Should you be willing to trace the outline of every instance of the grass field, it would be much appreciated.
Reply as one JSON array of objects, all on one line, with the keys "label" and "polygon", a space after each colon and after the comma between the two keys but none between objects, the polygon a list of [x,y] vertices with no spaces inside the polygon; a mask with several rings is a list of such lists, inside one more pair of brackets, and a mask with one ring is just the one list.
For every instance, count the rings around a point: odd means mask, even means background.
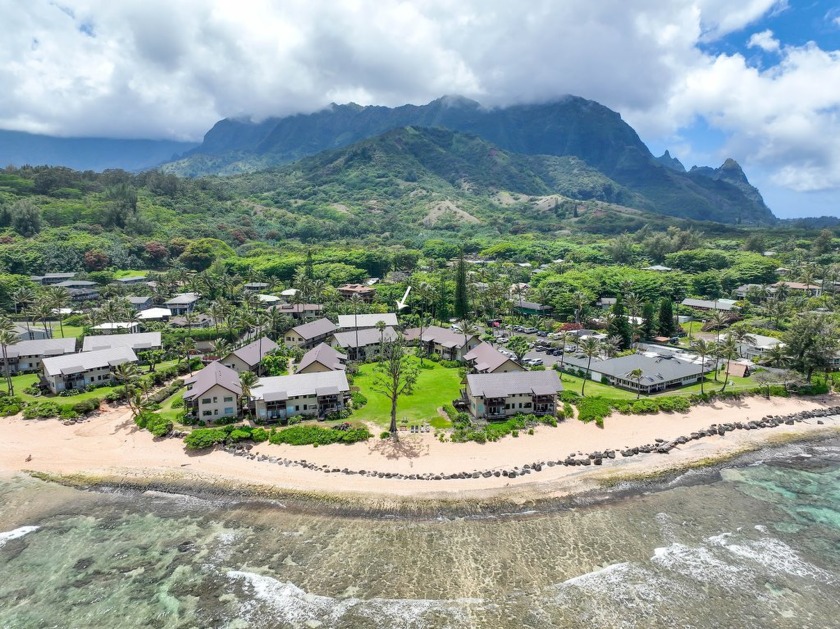
[{"label": "grass field", "polygon": [[[450,426],[450,422],[439,415],[437,410],[460,396],[461,378],[458,369],[446,368],[427,360],[423,364],[434,367],[430,369],[420,369],[418,379],[412,395],[399,397],[397,411],[397,422],[420,423],[428,421],[435,428],[444,428]],[[366,364],[361,366],[354,379],[354,384],[369,401],[362,409],[353,412],[353,420],[373,422],[386,427],[390,422],[390,400],[384,395],[372,390],[374,364]]]},{"label": "grass field", "polygon": [[182,390],[177,392],[163,401],[160,408],[157,413],[168,420],[173,422],[177,422],[177,416],[184,410],[182,405],[180,408],[173,408],[173,403],[177,400],[183,400],[184,391]]}]

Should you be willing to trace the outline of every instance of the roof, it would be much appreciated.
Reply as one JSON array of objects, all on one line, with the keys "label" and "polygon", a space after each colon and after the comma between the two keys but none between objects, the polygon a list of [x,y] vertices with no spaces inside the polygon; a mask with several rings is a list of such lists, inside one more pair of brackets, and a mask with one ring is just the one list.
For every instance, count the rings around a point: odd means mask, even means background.
[{"label": "roof", "polygon": [[266,288],[270,285],[265,282],[250,282],[244,284],[243,287],[247,289],[259,289]]},{"label": "roof", "polygon": [[34,281],[39,281],[43,279],[73,278],[78,273],[74,272],[65,272],[61,273],[47,273],[41,276],[34,275],[29,278]]},{"label": "roof", "polygon": [[258,300],[262,303],[274,303],[282,300],[281,298],[273,295],[263,294],[257,294],[256,296]]},{"label": "roof", "polygon": [[367,328],[356,330],[340,332],[336,332],[334,335],[335,342],[342,348],[349,348],[364,347],[380,343],[382,340],[391,341],[397,338],[398,334],[392,327],[388,326],[381,332],[375,328]]},{"label": "roof", "polygon": [[662,265],[657,264],[651,266],[645,267],[641,270],[655,271],[665,272],[673,270],[671,269],[673,268]]},{"label": "roof", "polygon": [[234,393],[240,397],[242,393],[242,389],[239,376],[237,372],[223,365],[217,361],[213,361],[185,382],[189,387],[190,383],[193,387],[188,391],[184,393],[184,400],[190,400],[203,394],[214,386],[218,385]]},{"label": "roof", "polygon": [[50,339],[30,340],[20,341],[16,344],[7,346],[6,350],[8,358],[24,356],[53,356],[71,353],[75,353],[75,338],[57,338],[55,339]]},{"label": "roof", "polygon": [[746,345],[758,349],[768,349],[784,343],[778,338],[757,334],[750,334],[751,340],[742,342]]},{"label": "roof", "polygon": [[198,293],[190,292],[186,293],[179,294],[165,302],[165,305],[188,305],[198,301],[200,297]]},{"label": "roof", "polygon": [[681,303],[681,305],[697,308],[724,311],[730,311],[735,309],[733,300],[725,300],[721,299],[717,300],[705,300],[701,299],[685,298]]},{"label": "roof", "polygon": [[323,310],[323,306],[320,304],[278,304],[271,307],[285,313],[296,313],[315,312]]},{"label": "roof", "polygon": [[235,356],[250,366],[254,366],[258,364],[265,355],[278,348],[277,344],[267,337],[262,337],[232,352],[228,356]]},{"label": "roof", "polygon": [[336,331],[336,327],[330,319],[322,318],[311,322],[297,326],[291,329],[303,338],[307,340],[321,336],[326,336]]},{"label": "roof", "polygon": [[469,389],[475,397],[497,398],[520,394],[549,395],[555,395],[563,390],[563,386],[556,371],[532,371],[480,374],[467,374],[467,382]]},{"label": "roof", "polygon": [[514,305],[517,308],[537,311],[550,310],[553,308],[552,307],[535,302],[527,301],[521,301],[517,300]]},{"label": "roof", "polygon": [[339,352],[325,343],[321,343],[304,355],[301,360],[297,368],[298,372],[315,363],[319,363],[331,370],[345,370],[345,365],[346,355]]},{"label": "roof", "polygon": [[138,323],[134,322],[106,322],[92,327],[91,330],[120,330],[131,329],[138,326]]},{"label": "roof", "polygon": [[92,281],[82,280],[69,279],[58,283],[53,285],[57,287],[72,288],[89,288],[97,286],[97,283]]},{"label": "roof", "polygon": [[258,380],[256,384],[251,387],[251,392],[254,399],[269,401],[283,400],[298,396],[310,396],[317,393],[322,394],[332,394],[340,392],[349,392],[349,386],[344,371],[328,371],[282,376],[266,377]]},{"label": "roof", "polygon": [[128,296],[124,298],[130,303],[133,304],[142,304],[146,303],[153,298],[150,296]]},{"label": "roof", "polygon": [[724,366],[724,373],[728,372],[730,376],[739,377],[744,378],[749,376],[750,369],[748,364],[740,362],[728,361],[728,366]]},{"label": "roof", "polygon": [[159,319],[172,316],[171,310],[167,308],[154,307],[137,312],[137,318],[140,320],[148,320]]},{"label": "roof", "polygon": [[382,322],[387,326],[398,327],[397,315],[394,313],[383,313],[379,314],[338,315],[338,329],[371,328],[375,328],[378,322]]},{"label": "roof", "polygon": [[140,283],[146,280],[148,276],[142,275],[138,276],[134,276],[119,278],[114,281],[122,283],[126,284]]},{"label": "roof", "polygon": [[[437,326],[429,326],[423,328],[422,340],[427,343],[432,342],[448,348],[461,348],[466,344],[464,334],[454,330]],[[405,331],[405,338],[410,341],[419,339],[420,328],[412,328]],[[474,335],[467,335],[467,341],[476,336]]]},{"label": "roof", "polygon": [[43,359],[43,365],[45,374],[50,377],[78,373],[107,366],[114,366],[127,362],[137,362],[137,357],[132,349],[128,347],[117,347],[109,349],[77,353]]},{"label": "roof", "polygon": [[[593,372],[617,378],[635,381],[629,374],[636,369],[641,369],[643,373],[640,382],[642,386],[646,386],[668,381],[700,375],[701,358],[690,361],[678,358],[672,355],[637,354],[608,359],[593,358],[590,368]],[[589,359],[571,355],[565,357],[565,363],[585,369]],[[714,365],[714,360],[707,358],[705,362],[705,371],[711,370]]]},{"label": "roof", "polygon": [[161,332],[147,332],[145,333],[102,335],[88,336],[84,338],[82,351],[85,352],[104,349],[122,347],[127,347],[137,350],[157,348],[161,346]]},{"label": "roof", "polygon": [[474,368],[480,372],[492,372],[502,365],[510,360],[508,357],[501,353],[489,343],[483,342],[464,355],[464,360],[473,362]]}]

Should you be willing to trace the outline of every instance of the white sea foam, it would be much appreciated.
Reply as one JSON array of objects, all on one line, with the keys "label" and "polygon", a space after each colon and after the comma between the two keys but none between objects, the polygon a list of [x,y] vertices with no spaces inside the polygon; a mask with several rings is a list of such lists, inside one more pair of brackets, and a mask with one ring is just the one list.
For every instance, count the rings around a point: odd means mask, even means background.
[{"label": "white sea foam", "polygon": [[727,543],[726,538],[709,538],[710,542],[719,544],[729,552],[742,559],[756,563],[773,572],[815,579],[831,584],[836,582],[836,578],[830,573],[802,559],[790,546],[775,538],[768,536],[761,539],[739,543]]},{"label": "white sea foam", "polygon": [[593,585],[607,580],[615,582],[621,579],[631,567],[630,562],[621,562],[604,567],[566,580],[561,584],[567,586],[572,585],[585,587],[588,585]]},{"label": "white sea foam", "polygon": [[7,532],[0,532],[0,547],[4,546],[8,541],[22,537],[41,528],[37,526],[24,526]]},{"label": "white sea foam", "polygon": [[350,598],[342,599],[309,593],[292,583],[280,581],[272,577],[245,571],[227,571],[227,577],[233,580],[244,580],[253,599],[242,603],[240,614],[250,620],[258,620],[263,613],[268,613],[274,622],[298,624],[316,621],[331,626],[352,610],[353,616],[362,616],[374,622],[385,622],[387,627],[422,626],[422,617],[430,611],[449,615],[453,627],[462,626],[466,619],[466,606],[484,604],[481,599],[428,600],[420,599],[388,599],[376,598],[368,599]]}]

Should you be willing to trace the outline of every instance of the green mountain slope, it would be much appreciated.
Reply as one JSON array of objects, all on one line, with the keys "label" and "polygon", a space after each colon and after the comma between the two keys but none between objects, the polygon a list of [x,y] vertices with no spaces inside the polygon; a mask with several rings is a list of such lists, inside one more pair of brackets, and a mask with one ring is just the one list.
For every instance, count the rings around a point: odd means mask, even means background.
[{"label": "green mountain slope", "polygon": [[593,101],[570,96],[556,102],[488,110],[473,101],[455,97],[446,97],[422,106],[408,105],[396,108],[337,105],[313,114],[266,120],[257,124],[239,120],[223,120],[207,133],[203,143],[180,160],[164,166],[168,172],[189,176],[208,174],[234,174],[259,170],[271,165],[284,164],[327,150],[347,146],[393,129],[407,126],[436,127],[474,134],[506,151],[527,155],[545,155],[574,158],[616,184],[624,193],[636,194],[636,205],[661,214],[725,222],[772,223],[775,219],[758,194],[749,193],[738,183],[727,177],[710,178],[677,171],[654,157],[631,127],[624,122],[619,114]]}]

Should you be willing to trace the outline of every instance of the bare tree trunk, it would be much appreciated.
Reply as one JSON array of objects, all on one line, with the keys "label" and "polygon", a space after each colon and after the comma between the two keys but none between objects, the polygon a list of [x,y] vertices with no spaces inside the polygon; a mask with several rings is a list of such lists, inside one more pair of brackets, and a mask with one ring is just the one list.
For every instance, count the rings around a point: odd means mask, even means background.
[{"label": "bare tree trunk", "polygon": [[391,396],[391,420],[389,429],[392,437],[395,441],[398,437],[398,433],[396,416],[397,404],[397,397],[396,393]]}]

